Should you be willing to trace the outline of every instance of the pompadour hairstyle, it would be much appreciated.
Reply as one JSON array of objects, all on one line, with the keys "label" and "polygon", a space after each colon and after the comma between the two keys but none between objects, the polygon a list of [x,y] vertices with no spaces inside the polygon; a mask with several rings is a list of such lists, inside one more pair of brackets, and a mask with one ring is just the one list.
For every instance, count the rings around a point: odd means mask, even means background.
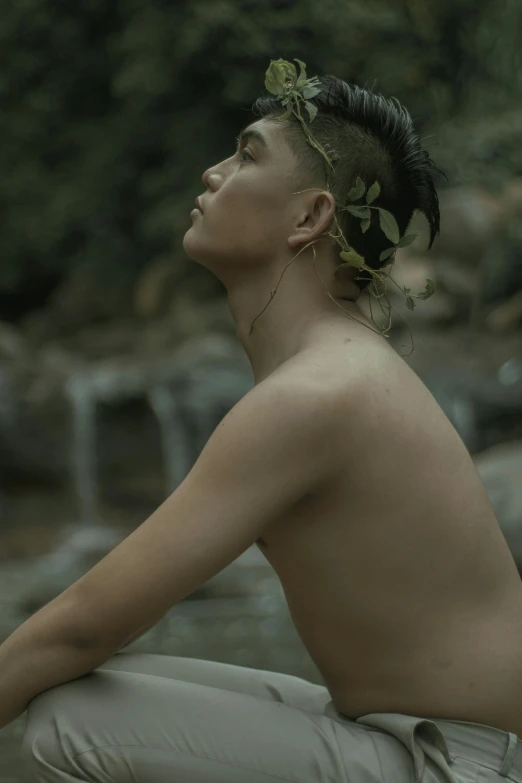
[{"label": "pompadour hairstyle", "polygon": [[[318,108],[318,113],[309,127],[313,136],[328,152],[334,150],[339,157],[334,163],[335,177],[331,188],[337,203],[345,204],[347,194],[359,176],[368,188],[376,181],[380,182],[381,192],[373,204],[391,212],[395,217],[402,237],[415,210],[425,215],[429,228],[429,249],[440,230],[439,202],[433,179],[433,171],[439,171],[427,152],[422,149],[420,139],[413,127],[412,117],[396,98],[388,99],[368,89],[347,83],[331,74],[318,78],[323,91],[310,101]],[[297,118],[292,114],[285,122],[286,136],[298,160],[298,189],[326,186],[325,159],[309,144]],[[338,216],[339,223],[348,242],[358,253],[364,256],[367,265],[376,271],[383,265],[378,256],[391,244],[380,228],[377,210],[372,210],[371,227],[363,234],[358,219],[345,212]],[[253,116],[270,119],[280,116],[285,111],[275,96],[259,97],[252,106]],[[357,282],[362,291],[371,281],[371,275],[363,270]],[[308,120],[307,110],[303,109],[303,116]]]}]

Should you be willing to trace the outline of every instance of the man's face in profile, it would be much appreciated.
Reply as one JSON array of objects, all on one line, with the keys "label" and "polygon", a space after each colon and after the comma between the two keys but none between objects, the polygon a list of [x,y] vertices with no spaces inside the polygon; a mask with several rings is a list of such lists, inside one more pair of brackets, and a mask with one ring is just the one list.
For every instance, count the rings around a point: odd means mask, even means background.
[{"label": "man's face in profile", "polygon": [[242,132],[236,153],[210,168],[203,174],[203,181],[207,189],[199,198],[203,213],[193,213],[191,226],[184,237],[183,246],[189,256],[212,269],[215,262],[231,267],[236,264],[244,268],[247,264],[271,260],[290,252],[287,241],[297,214],[297,200],[291,196],[297,190],[296,159],[283,134],[283,125],[277,121],[262,119],[250,125]]}]

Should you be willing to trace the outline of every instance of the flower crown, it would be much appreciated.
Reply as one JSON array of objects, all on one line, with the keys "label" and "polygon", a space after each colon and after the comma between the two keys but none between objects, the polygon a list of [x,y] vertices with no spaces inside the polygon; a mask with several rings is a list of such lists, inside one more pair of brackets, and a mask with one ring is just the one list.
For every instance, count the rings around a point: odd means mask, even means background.
[{"label": "flower crown", "polygon": [[[358,176],[342,204],[336,203],[337,209],[334,217],[336,234],[330,231],[326,234],[340,247],[340,258],[343,263],[336,267],[334,274],[340,267],[352,267],[369,272],[373,279],[367,290],[377,299],[382,311],[388,318],[387,326],[381,327],[374,320],[370,302],[371,319],[381,334],[387,337],[391,327],[391,315],[392,307],[387,292],[388,280],[392,281],[406,296],[406,306],[413,311],[415,307],[415,299],[426,300],[435,292],[434,282],[427,278],[425,291],[413,295],[410,288],[402,288],[390,277],[397,249],[411,244],[418,234],[405,234],[401,237],[398,225],[392,213],[373,204],[382,190],[377,180],[368,188]],[[307,78],[305,63],[295,58],[301,70],[298,76],[296,66],[282,59],[272,60],[265,76],[265,88],[276,97],[287,110],[278,120],[285,120],[293,113],[301,124],[309,144],[321,154],[325,163],[327,182],[326,189],[331,192],[335,161],[339,156],[332,150],[327,151],[313,136],[302,112],[307,110],[310,125],[318,114],[318,108],[310,101],[323,90],[318,77]],[[366,265],[365,258],[356,252],[348,243],[339,224],[338,215],[347,212],[359,221],[362,234],[370,228],[371,210],[378,210],[380,228],[392,244],[380,254],[380,261],[384,262],[379,270],[375,270]],[[290,263],[311,244],[314,254],[314,270],[316,259],[314,241],[304,246]],[[365,197],[365,205],[354,204]],[[321,280],[329,296],[334,301],[323,281]],[[271,292],[271,301],[278,287]]]}]

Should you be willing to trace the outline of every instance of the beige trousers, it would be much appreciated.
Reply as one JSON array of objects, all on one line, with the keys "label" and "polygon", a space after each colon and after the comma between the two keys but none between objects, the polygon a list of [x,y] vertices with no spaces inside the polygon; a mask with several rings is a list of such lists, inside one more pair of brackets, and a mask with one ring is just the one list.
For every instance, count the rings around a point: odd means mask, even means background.
[{"label": "beige trousers", "polygon": [[325,687],[288,675],[196,659],[126,652],[120,652],[90,674],[43,692],[29,703],[23,743],[25,765],[35,783],[73,783],[81,780],[102,783],[350,783],[501,783],[509,780],[522,783],[522,742],[514,735],[483,725],[387,713],[371,714],[352,721],[337,712]]}]

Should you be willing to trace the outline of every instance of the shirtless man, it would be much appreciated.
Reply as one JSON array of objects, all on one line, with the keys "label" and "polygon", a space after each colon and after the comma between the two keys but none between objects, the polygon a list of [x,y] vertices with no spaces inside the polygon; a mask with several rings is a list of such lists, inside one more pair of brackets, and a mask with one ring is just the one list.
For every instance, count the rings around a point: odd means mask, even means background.
[{"label": "shirtless man", "polygon": [[[299,139],[300,127],[291,119],[281,124],[273,100],[256,102],[256,120],[242,132],[236,152],[203,174],[205,188],[184,239],[185,251],[223,281],[239,339],[251,363],[256,385],[218,425],[189,475],[153,515],[81,579],[28,620],[0,646],[0,728],[29,709],[24,746],[34,780],[154,783],[238,783],[354,781],[466,781],[522,778],[522,598],[520,578],[472,460],[456,432],[422,382],[364,316],[357,302],[365,283],[351,274],[333,278],[339,257],[326,233],[331,227],[336,201],[321,185],[321,167]],[[297,631],[324,679],[325,687],[283,674],[173,657],[118,652],[255,541],[279,575]],[[376,95],[325,76],[316,127],[341,150],[345,181],[381,182],[383,201],[404,231],[414,209],[424,210],[434,236],[438,227],[438,203],[429,168],[406,111]],[[357,250],[370,259],[380,252],[374,229],[351,238]],[[269,306],[257,320],[292,256],[315,239],[315,270],[311,246],[288,267]],[[335,111],[335,123],[320,124]],[[330,300],[317,275],[329,286]]]}]

